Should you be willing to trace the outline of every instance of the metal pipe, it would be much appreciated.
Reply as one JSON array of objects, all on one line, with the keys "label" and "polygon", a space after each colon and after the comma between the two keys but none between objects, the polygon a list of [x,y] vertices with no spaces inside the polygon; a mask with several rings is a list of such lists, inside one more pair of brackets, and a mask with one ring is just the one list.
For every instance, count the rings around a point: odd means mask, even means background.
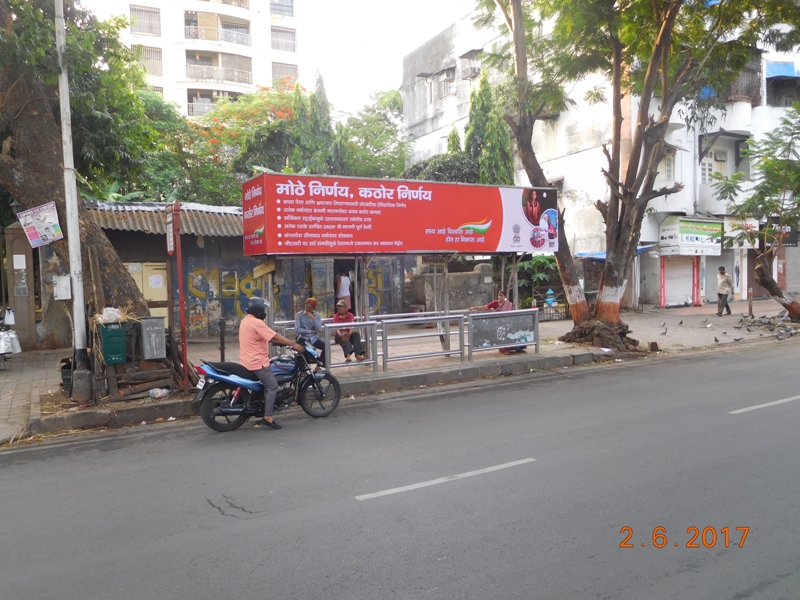
[{"label": "metal pipe", "polygon": [[72,323],[76,370],[86,370],[89,366],[87,350],[86,321],[84,298],[80,232],[76,178],[74,167],[68,73],[64,60],[66,48],[66,36],[63,4],[63,0],[55,0],[55,33],[59,67],[58,79],[64,171],[64,183],[66,212],[68,249],[73,298]]},{"label": "metal pipe", "polygon": [[224,319],[221,318],[219,321],[220,339],[220,362],[225,362],[225,328],[226,324]]}]

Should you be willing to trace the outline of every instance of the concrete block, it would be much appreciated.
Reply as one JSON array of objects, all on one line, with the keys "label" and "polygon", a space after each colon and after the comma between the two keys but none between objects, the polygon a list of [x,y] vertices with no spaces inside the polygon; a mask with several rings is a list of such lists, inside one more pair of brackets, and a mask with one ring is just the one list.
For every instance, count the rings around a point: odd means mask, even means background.
[{"label": "concrete block", "polygon": [[595,362],[595,355],[589,351],[585,353],[572,354],[573,363],[574,365],[585,364]]},{"label": "concrete block", "polygon": [[41,418],[40,423],[40,433],[53,433],[71,430],[96,428],[110,426],[113,416],[113,411],[105,409],[98,410],[79,411],[48,416]]}]

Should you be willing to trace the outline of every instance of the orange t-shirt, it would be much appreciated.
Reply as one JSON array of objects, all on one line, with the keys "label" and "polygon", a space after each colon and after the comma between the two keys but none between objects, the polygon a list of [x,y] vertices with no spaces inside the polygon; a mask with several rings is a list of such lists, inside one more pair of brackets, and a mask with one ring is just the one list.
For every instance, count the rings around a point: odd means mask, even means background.
[{"label": "orange t-shirt", "polygon": [[239,333],[239,361],[245,368],[254,371],[270,365],[268,345],[269,341],[277,334],[263,321],[249,314],[240,322]]}]

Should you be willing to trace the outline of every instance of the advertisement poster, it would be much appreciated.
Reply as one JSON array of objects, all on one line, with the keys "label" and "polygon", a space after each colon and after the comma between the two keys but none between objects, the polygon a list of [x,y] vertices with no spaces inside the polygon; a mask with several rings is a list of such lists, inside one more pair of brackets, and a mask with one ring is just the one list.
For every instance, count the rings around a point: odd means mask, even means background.
[{"label": "advertisement poster", "polygon": [[46,245],[63,238],[63,234],[59,224],[55,202],[49,202],[49,203],[27,210],[18,213],[17,217],[25,232],[32,248],[35,248]]},{"label": "advertisement poster", "polygon": [[553,253],[558,250],[558,226],[557,193],[556,189],[505,187],[411,181],[358,179],[333,176],[308,176],[289,174],[264,174],[242,184],[244,252],[247,256],[268,254],[443,253],[455,252],[470,253],[514,252]]}]

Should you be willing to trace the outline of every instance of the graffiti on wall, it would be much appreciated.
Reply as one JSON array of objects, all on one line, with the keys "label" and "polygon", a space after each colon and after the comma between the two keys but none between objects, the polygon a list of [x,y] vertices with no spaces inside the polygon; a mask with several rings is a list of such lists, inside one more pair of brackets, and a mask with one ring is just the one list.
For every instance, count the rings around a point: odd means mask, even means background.
[{"label": "graffiti on wall", "polygon": [[246,299],[257,292],[258,284],[253,275],[253,261],[236,261],[228,263],[223,269],[207,268],[190,256],[186,278],[187,297],[186,297],[189,337],[204,337],[219,332],[219,321],[224,318],[227,331],[232,331],[238,328],[238,324],[245,315]]}]

